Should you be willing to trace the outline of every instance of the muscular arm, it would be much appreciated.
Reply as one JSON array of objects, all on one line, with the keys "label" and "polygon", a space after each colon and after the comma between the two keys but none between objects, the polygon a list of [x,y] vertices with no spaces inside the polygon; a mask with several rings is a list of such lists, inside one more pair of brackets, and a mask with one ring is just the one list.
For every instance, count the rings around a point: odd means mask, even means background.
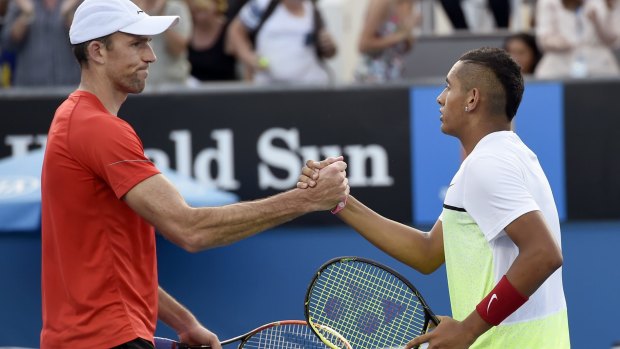
[{"label": "muscular arm", "polygon": [[130,190],[124,197],[128,205],[136,212],[156,227],[167,239],[189,251],[193,252],[234,242],[293,219],[308,212],[331,209],[348,193],[348,185],[344,175],[345,163],[339,162],[325,169],[315,191],[295,189],[261,200],[240,203],[219,207],[211,207],[193,208],[187,205],[179,193],[163,175],[155,175],[141,182]]},{"label": "muscular arm", "polygon": [[381,216],[350,195],[347,202],[347,206],[338,215],[342,220],[352,227],[370,242],[388,254],[402,262],[423,273],[428,274],[434,271],[444,263],[442,222],[438,220],[429,233],[424,232]]},{"label": "muscular arm", "polygon": [[[506,233],[519,248],[519,254],[508,270],[506,276],[515,289],[528,298],[564,263],[561,251],[545,221],[541,211],[532,211],[521,216],[508,225],[505,229]],[[491,327],[482,319],[475,309],[463,322],[464,326],[474,333],[474,340]]]},{"label": "muscular arm", "polygon": [[519,292],[528,297],[536,291],[544,282],[554,272],[562,265],[563,259],[561,251],[551,232],[547,226],[544,217],[540,211],[534,211],[523,215],[514,221],[504,229],[507,234],[519,248],[519,254],[509,269],[506,275],[510,282]]}]

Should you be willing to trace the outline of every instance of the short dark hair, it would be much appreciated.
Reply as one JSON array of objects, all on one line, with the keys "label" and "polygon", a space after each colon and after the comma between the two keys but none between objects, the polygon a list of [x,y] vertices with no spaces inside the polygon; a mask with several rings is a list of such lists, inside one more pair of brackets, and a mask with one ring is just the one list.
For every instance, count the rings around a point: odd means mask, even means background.
[{"label": "short dark hair", "polygon": [[81,66],[88,66],[88,56],[87,49],[89,44],[94,41],[98,41],[103,43],[108,50],[112,47],[112,42],[110,38],[112,34],[109,35],[105,36],[74,45],[72,45],[72,49],[75,57],[80,65]]},{"label": "short dark hair", "polygon": [[[524,90],[524,83],[520,68],[516,62],[509,56],[505,50],[498,48],[494,48],[485,47],[466,52],[458,60],[467,64],[473,64],[481,66],[491,71],[494,76],[501,85],[505,101],[504,110],[510,122],[514,118],[521,101]],[[470,84],[476,83],[470,80]]]}]

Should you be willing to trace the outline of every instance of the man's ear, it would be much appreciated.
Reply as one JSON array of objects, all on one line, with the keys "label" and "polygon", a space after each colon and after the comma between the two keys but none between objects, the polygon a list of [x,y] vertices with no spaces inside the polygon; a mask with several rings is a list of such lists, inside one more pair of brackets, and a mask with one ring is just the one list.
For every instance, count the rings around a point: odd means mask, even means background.
[{"label": "man's ear", "polygon": [[87,48],[87,52],[90,60],[94,62],[99,64],[103,64],[105,62],[106,54],[105,45],[102,41],[93,40],[88,44]]},{"label": "man's ear", "polygon": [[472,88],[467,94],[466,105],[467,111],[471,112],[475,110],[479,105],[480,101],[480,90],[477,88]]}]

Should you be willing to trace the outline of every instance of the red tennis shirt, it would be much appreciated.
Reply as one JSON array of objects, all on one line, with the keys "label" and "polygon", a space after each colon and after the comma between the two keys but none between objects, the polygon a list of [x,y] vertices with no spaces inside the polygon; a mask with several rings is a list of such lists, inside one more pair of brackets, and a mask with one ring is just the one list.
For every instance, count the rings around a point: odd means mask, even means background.
[{"label": "red tennis shirt", "polygon": [[158,286],[154,228],[133,211],[121,198],[138,183],[160,172],[145,155],[141,141],[131,126],[123,120],[109,113],[95,95],[84,91],[76,91],[58,108],[50,127],[42,172],[42,304],[43,326],[41,334],[41,348],[109,348],[139,337],[152,340],[157,319]]}]

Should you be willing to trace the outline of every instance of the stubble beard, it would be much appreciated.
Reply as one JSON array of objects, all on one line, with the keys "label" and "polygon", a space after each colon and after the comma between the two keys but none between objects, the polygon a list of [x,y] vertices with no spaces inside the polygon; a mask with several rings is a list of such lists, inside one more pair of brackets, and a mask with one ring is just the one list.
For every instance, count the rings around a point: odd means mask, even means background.
[{"label": "stubble beard", "polygon": [[146,79],[141,79],[137,76],[137,72],[134,75],[124,81],[123,80],[122,86],[124,91],[129,94],[138,94],[142,92],[145,88],[146,84]]}]

